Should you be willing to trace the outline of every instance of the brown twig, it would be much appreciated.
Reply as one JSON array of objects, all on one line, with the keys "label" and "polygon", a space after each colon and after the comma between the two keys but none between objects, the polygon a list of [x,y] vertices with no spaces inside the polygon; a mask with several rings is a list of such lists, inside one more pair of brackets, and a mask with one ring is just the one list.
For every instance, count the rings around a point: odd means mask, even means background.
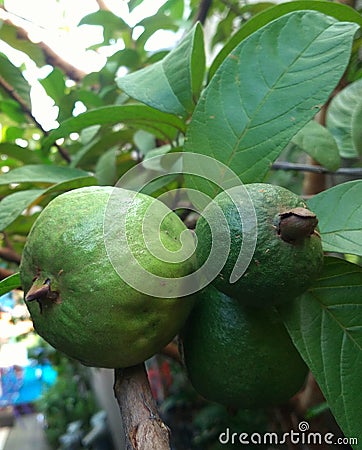
[{"label": "brown twig", "polygon": [[96,4],[97,3],[100,10],[106,11],[110,11],[110,10],[103,0],[96,0]]},{"label": "brown twig", "polygon": [[212,0],[202,0],[199,5],[198,11],[196,16],[195,18],[195,22],[199,22],[202,24],[204,24],[205,23],[208,12],[212,4]]},{"label": "brown twig", "polygon": [[[44,135],[48,135],[49,134],[37,120],[32,113],[31,109],[26,102],[17,92],[14,87],[10,84],[0,75],[0,86],[7,92],[10,97],[16,101],[22,110],[35,125],[41,130]],[[69,163],[71,160],[69,153],[63,148],[59,145],[54,143],[63,159]]]},{"label": "brown twig", "polygon": [[14,273],[13,271],[3,268],[0,267],[0,280],[2,280],[8,277],[9,276],[13,275]]},{"label": "brown twig", "polygon": [[0,258],[2,258],[4,260],[9,262],[13,262],[17,264],[21,264],[20,263],[21,256],[15,251],[11,248],[7,247],[1,247],[0,250]]},{"label": "brown twig", "polygon": [[[83,79],[86,73],[75,67],[66,61],[62,58],[56,53],[46,44],[42,41],[35,43],[42,51],[44,55],[45,61],[48,64],[59,68],[70,78],[75,81],[79,81]],[[8,17],[7,19],[3,20],[4,23],[16,28],[18,38],[31,42],[28,31]],[[0,9],[4,11],[7,15],[24,20],[27,20],[14,14],[8,11],[4,6],[0,6]]]},{"label": "brown twig", "polygon": [[169,435],[169,429],[160,418],[151,391],[144,363],[136,366],[123,369],[115,369],[115,374],[114,393],[120,409],[125,437],[126,450],[170,450]]}]

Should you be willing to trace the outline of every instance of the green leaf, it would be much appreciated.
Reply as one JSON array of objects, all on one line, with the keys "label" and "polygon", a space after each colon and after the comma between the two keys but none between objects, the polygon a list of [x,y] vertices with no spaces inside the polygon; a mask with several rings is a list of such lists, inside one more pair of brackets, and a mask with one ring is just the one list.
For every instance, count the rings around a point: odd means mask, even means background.
[{"label": "green leaf", "polygon": [[8,142],[0,143],[0,155],[5,155],[27,164],[39,163],[41,159],[39,154],[35,151],[30,150],[26,148],[23,148],[15,144]]},{"label": "green leaf", "polygon": [[16,101],[20,100],[28,110],[31,110],[30,90],[30,86],[23,76],[21,71],[9,61],[10,60],[0,53],[0,86],[4,88],[7,93],[11,92],[16,94]]},{"label": "green leaf", "polygon": [[155,139],[153,135],[145,131],[141,130],[140,130],[135,133],[134,132],[133,140],[138,150],[142,155],[146,155],[148,152],[156,147],[156,143]]},{"label": "green leaf", "polygon": [[130,28],[124,20],[114,14],[110,11],[106,10],[99,10],[89,14],[82,18],[78,25],[78,26],[85,25],[93,25],[102,26],[104,31],[104,42],[107,44],[118,34],[123,31],[129,30]]},{"label": "green leaf", "polygon": [[55,102],[58,105],[61,101],[65,95],[66,86],[64,73],[58,68],[54,67],[52,71],[48,76],[43,79],[39,80],[41,84],[45,90],[48,96],[50,96]]},{"label": "green leaf", "polygon": [[116,149],[112,148],[107,151],[98,159],[95,170],[95,174],[97,178],[99,185],[107,186],[108,185],[114,185],[117,181],[116,158]]},{"label": "green leaf", "polygon": [[338,185],[316,195],[307,201],[309,207],[317,216],[319,220],[319,226],[324,250],[330,252],[348,253],[362,256],[362,206],[361,202],[362,194],[362,180],[355,180]]},{"label": "green leaf", "polygon": [[43,189],[32,189],[34,190],[29,190],[17,192],[8,195],[1,200],[0,205],[0,230],[3,231],[9,225],[31,204],[46,191]]},{"label": "green leaf", "polygon": [[313,119],[299,131],[292,139],[292,143],[296,145],[329,170],[333,171],[337,170],[340,165],[340,157],[336,141],[331,133],[326,128],[315,121]]},{"label": "green leaf", "polygon": [[50,165],[26,165],[12,170],[4,174],[0,178],[0,185],[6,185],[12,183],[49,183],[53,184],[65,181],[68,181],[75,178],[88,177],[90,173],[79,169]]},{"label": "green leaf", "polygon": [[5,42],[12,47],[26,54],[35,62],[38,67],[43,67],[46,63],[43,52],[42,51],[38,44],[31,42],[29,39],[21,37],[21,32],[20,34],[17,27],[7,22],[3,22],[0,27],[0,39]]},{"label": "green leaf", "polygon": [[[132,130],[125,129],[114,132],[106,130],[102,133],[96,133],[92,139],[84,142],[82,146],[72,158],[71,167],[75,167],[78,165],[89,165],[97,160],[99,156],[103,154],[106,150],[118,145],[120,147],[124,144],[129,143],[132,139],[133,135]],[[84,130],[84,132],[90,130],[90,128]]]},{"label": "green leaf", "polygon": [[174,138],[178,131],[185,132],[185,124],[181,119],[174,115],[164,113],[144,105],[118,105],[116,106],[107,106],[88,111],[77,116],[66,120],[56,129],[50,132],[48,136],[43,142],[43,146],[46,150],[58,139],[66,136],[73,132],[79,132],[88,127],[95,125],[116,125],[120,123],[128,123],[134,128],[143,129],[152,133],[158,137],[164,139]]},{"label": "green leaf", "polygon": [[354,115],[358,116],[362,107],[362,79],[359,79],[346,87],[336,95],[333,98],[327,110],[326,123],[327,127],[336,139],[341,156],[345,158],[357,158],[360,151],[362,154],[362,142],[356,142],[357,146],[355,144],[353,136],[356,132],[359,133],[361,128],[361,122],[357,123],[354,122]]},{"label": "green leaf", "polygon": [[0,230],[5,230],[15,219],[21,215],[23,211],[42,196],[46,196],[55,192],[61,192],[73,189],[97,184],[96,178],[89,176],[81,177],[60,182],[47,189],[35,189],[20,191],[10,194],[3,198],[0,203]]},{"label": "green leaf", "polygon": [[159,62],[117,79],[117,85],[129,95],[129,96],[161,111],[175,114],[185,116],[193,111],[194,107],[194,101],[200,90],[203,79],[205,67],[205,59],[202,27],[198,23],[186,36],[178,47],[173,50],[164,58]]},{"label": "green leaf", "polygon": [[[333,414],[346,436],[350,438],[356,438],[362,443],[361,413],[362,395],[360,375],[362,371],[362,268],[358,266],[336,258],[326,258],[325,266],[322,275],[306,293],[289,304],[278,308],[294,343],[311,370],[324,394]],[[355,445],[356,449],[362,447]]]},{"label": "green leaf", "polygon": [[128,3],[128,7],[130,12],[132,12],[135,8],[141,4],[143,0],[130,0],[126,3]]},{"label": "green leaf", "polygon": [[[162,13],[158,13],[154,15],[143,19],[137,23],[137,26],[143,27],[144,31],[140,35],[137,40],[137,49],[144,49],[148,40],[152,35],[160,30],[170,30],[176,33],[179,29],[178,25],[175,22],[172,18]],[[167,43],[163,46],[167,48]]]},{"label": "green leaf", "polygon": [[11,290],[19,288],[21,285],[20,277],[19,273],[15,273],[4,279],[0,281],[0,296],[1,296],[11,291]]},{"label": "green leaf", "polygon": [[360,99],[353,112],[352,117],[351,129],[352,133],[352,139],[353,145],[359,155],[362,155],[362,126],[361,128],[362,120],[362,99]]},{"label": "green leaf", "polygon": [[315,10],[335,18],[341,21],[355,22],[362,27],[362,17],[356,10],[346,5],[339,3],[333,3],[328,1],[312,0],[297,0],[277,5],[259,13],[246,22],[231,38],[215,58],[209,70],[209,79],[211,79],[222,62],[235,47],[244,39],[254,32],[267,24],[273,20],[278,18],[293,11],[304,10]]},{"label": "green leaf", "polygon": [[327,99],[342,75],[348,63],[352,40],[357,27],[355,24],[338,22],[333,19],[315,11],[298,11],[284,16],[270,23],[244,40],[222,64],[208,86],[203,92],[191,120],[186,137],[185,151],[201,153],[212,157],[228,166],[246,183],[263,180],[273,162],[299,129],[309,122]]}]

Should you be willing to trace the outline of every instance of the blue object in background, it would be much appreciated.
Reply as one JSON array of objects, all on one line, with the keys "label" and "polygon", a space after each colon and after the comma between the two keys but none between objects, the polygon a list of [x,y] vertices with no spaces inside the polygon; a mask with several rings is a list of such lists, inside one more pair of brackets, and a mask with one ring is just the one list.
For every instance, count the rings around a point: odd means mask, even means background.
[{"label": "blue object in background", "polygon": [[[6,404],[17,405],[32,403],[40,398],[43,392],[56,381],[57,373],[50,364],[37,365],[22,367],[14,367],[3,370],[1,375],[2,391],[2,395],[0,398],[0,403]],[[19,372],[22,375],[19,377]]]},{"label": "blue object in background", "polygon": [[7,312],[11,311],[14,307],[15,306],[15,302],[13,297],[12,292],[10,292],[0,296],[0,310]]}]

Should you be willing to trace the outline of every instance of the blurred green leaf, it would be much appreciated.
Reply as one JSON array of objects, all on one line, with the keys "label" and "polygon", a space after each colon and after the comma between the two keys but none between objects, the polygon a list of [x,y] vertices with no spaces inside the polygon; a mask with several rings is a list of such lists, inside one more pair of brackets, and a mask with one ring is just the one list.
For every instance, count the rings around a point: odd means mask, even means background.
[{"label": "blurred green leaf", "polygon": [[362,206],[361,202],[362,196],[362,180],[357,180],[344,183],[331,188],[316,195],[307,201],[309,207],[317,216],[319,220],[319,226],[324,250],[330,252],[348,253],[362,256]]},{"label": "blurred green leaf", "polygon": [[58,139],[66,136],[73,132],[79,132],[88,127],[95,125],[116,125],[122,123],[129,123],[134,128],[143,129],[155,134],[158,138],[173,139],[178,131],[185,132],[185,125],[181,119],[173,115],[164,113],[144,105],[118,105],[116,106],[107,106],[88,111],[77,116],[66,120],[56,129],[50,132],[48,136],[43,142],[43,147],[48,148]]},{"label": "blurred green leaf", "polygon": [[97,184],[96,178],[89,176],[83,176],[72,179],[61,181],[46,189],[34,189],[19,191],[8,195],[1,200],[0,205],[0,230],[3,230],[7,227],[27,208],[35,202],[41,197],[47,195],[57,192],[59,193],[73,189]]},{"label": "blurred green leaf", "polygon": [[51,165],[27,165],[22,167],[16,168],[4,174],[0,178],[0,185],[4,185],[12,183],[37,183],[37,182],[54,184],[59,182],[68,181],[75,178],[81,178],[90,176],[88,172],[78,169],[59,166]]},{"label": "blurred green leaf", "polygon": [[6,155],[27,164],[39,163],[41,159],[39,153],[26,148],[23,148],[15,144],[8,142],[0,143],[0,155]]},{"label": "blurred green leaf", "polygon": [[114,14],[110,11],[101,9],[95,12],[89,14],[82,18],[78,25],[78,26],[85,25],[94,25],[103,27],[104,39],[104,44],[109,44],[110,41],[115,38],[123,31],[129,30],[130,28],[124,20]]},{"label": "blurred green leaf", "polygon": [[[137,40],[137,48],[144,49],[148,40],[152,35],[160,30],[168,30],[176,32],[178,31],[179,27],[172,18],[162,13],[158,13],[154,15],[146,18],[137,23],[137,26],[143,27],[143,31],[140,35]],[[167,44],[165,41],[164,48],[167,48]]]},{"label": "blurred green leaf", "polygon": [[81,166],[84,167],[94,162],[106,151],[112,147],[117,145],[120,147],[125,144],[131,142],[133,134],[132,130],[127,129],[113,132],[108,130],[102,131],[94,135],[94,137],[90,140],[85,142],[72,158],[71,167]]},{"label": "blurred green leaf", "polygon": [[351,125],[352,141],[354,147],[359,155],[362,155],[362,128],[361,123],[362,125],[362,100],[360,99],[353,112],[352,117]]},{"label": "blurred green leaf", "polygon": [[228,42],[218,54],[214,60],[210,68],[208,78],[211,79],[220,65],[229,54],[240,42],[253,33],[273,20],[291,12],[301,10],[315,10],[342,21],[354,22],[362,27],[362,18],[359,12],[348,6],[343,4],[320,0],[295,0],[274,6],[263,11],[253,17],[249,20],[232,36]]},{"label": "blurred green leaf", "polygon": [[[299,11],[285,15],[262,28],[241,42],[219,69],[203,92],[188,127],[185,143],[185,151],[196,152],[212,157],[228,166],[246,183],[262,181],[269,170],[271,165],[299,129],[308,123],[327,99],[342,75],[348,63],[353,38],[357,27],[355,24],[339,22],[315,11]],[[209,184],[205,181],[193,179],[198,189],[212,195]]]},{"label": "blurred green leaf", "polygon": [[23,76],[22,72],[14,65],[4,55],[0,54],[0,85],[6,92],[11,93],[16,96],[16,100],[20,103],[24,105],[28,110],[31,110],[30,90],[30,86]]},{"label": "blurred green leaf", "polygon": [[104,186],[111,185],[111,186],[115,184],[117,180],[116,159],[116,149],[112,148],[105,152],[98,160],[95,170],[95,175],[98,181],[98,184]]},{"label": "blurred green leaf", "polygon": [[29,56],[36,64],[37,66],[41,67],[45,65],[45,58],[42,50],[37,44],[32,42],[28,39],[22,37],[17,27],[8,22],[3,22],[0,26],[0,39],[5,42],[10,46],[17,50],[22,52]]},{"label": "blurred green leaf", "polygon": [[203,79],[205,67],[205,59],[202,27],[197,24],[185,37],[182,42],[163,59],[156,63],[140,70],[117,79],[117,83],[120,88],[126,92],[129,96],[161,111],[175,114],[185,116],[193,111],[195,105],[194,102],[199,93]]},{"label": "blurred green leaf", "polygon": [[327,127],[335,138],[337,142],[341,156],[345,158],[357,158],[362,152],[362,141],[358,140],[354,140],[353,136],[360,133],[362,122],[355,122],[354,115],[358,119],[362,106],[362,78],[346,87],[336,95],[333,98],[327,110],[326,121]]},{"label": "blurred green leaf", "polygon": [[325,262],[323,273],[310,289],[300,297],[291,302],[278,308],[294,343],[314,375],[333,413],[345,436],[356,438],[362,443],[361,413],[362,393],[358,374],[362,372],[362,268],[358,266],[337,258],[328,257]]},{"label": "blurred green leaf", "polygon": [[126,3],[128,3],[128,7],[130,12],[132,12],[135,8],[141,4],[143,0],[130,0]]},{"label": "blurred green leaf", "polygon": [[2,280],[0,280],[0,296],[1,296],[11,291],[11,290],[19,288],[21,285],[20,277],[19,273],[15,273],[6,278]]},{"label": "blurred green leaf", "polygon": [[292,143],[296,145],[301,149],[307,153],[314,159],[329,170],[333,171],[337,170],[340,165],[340,157],[337,144],[332,134],[323,126],[318,123],[314,120],[312,120],[305,125],[292,139]]},{"label": "blurred green leaf", "polygon": [[142,154],[142,155],[146,155],[148,152],[156,147],[156,144],[155,139],[153,135],[147,132],[142,130],[139,130],[134,134],[133,139],[135,144],[137,148]]},{"label": "blurred green leaf", "polygon": [[46,92],[48,96],[52,98],[56,104],[60,103],[65,94],[66,85],[65,82],[65,77],[63,72],[55,66],[48,76],[44,78],[39,80],[40,84],[42,85]]},{"label": "blurred green leaf", "polygon": [[3,231],[9,225],[31,204],[39,197],[45,192],[45,189],[31,189],[33,190],[28,190],[16,192],[6,196],[0,203],[0,230]]}]

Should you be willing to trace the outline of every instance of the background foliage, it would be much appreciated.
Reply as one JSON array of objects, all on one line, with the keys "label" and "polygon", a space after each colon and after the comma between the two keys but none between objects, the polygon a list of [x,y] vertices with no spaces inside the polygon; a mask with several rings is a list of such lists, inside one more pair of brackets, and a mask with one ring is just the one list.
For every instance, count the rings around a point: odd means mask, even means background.
[{"label": "background foliage", "polygon": [[[329,256],[322,276],[303,297],[280,311],[295,344],[312,371],[337,421],[347,436],[358,437],[362,447],[359,374],[361,368],[362,280],[360,265],[362,236],[361,125],[362,114],[361,79],[361,15],[356,6],[315,0],[295,1],[278,5],[268,2],[188,1],[167,0],[155,14],[131,26],[100,2],[98,10],[83,17],[78,26],[102,26],[104,40],[93,46],[93,50],[108,49],[110,55],[100,71],[85,74],[57,56],[45,43],[35,44],[9,13],[1,24],[0,40],[8,45],[8,51],[0,55],[0,182],[1,278],[16,273],[0,285],[3,292],[18,286],[17,267],[27,234],[42,208],[59,193],[82,186],[115,184],[118,178],[141,160],[175,151],[197,152],[227,163],[245,183],[263,181],[279,184],[307,197],[310,207],[318,215],[323,246]],[[39,67],[48,66],[48,75],[38,81],[57,108],[57,128],[49,129],[35,117],[32,88],[25,75],[26,65],[16,65],[12,60],[12,49],[18,50]],[[159,29],[173,31],[180,41],[174,48],[147,51],[147,42]],[[185,183],[180,177],[171,177],[155,187],[152,195]],[[203,181],[191,179],[188,183],[200,190],[215,195],[214,188]],[[203,446],[214,433],[206,434],[213,422],[204,418]],[[130,0],[128,6],[131,11],[143,2]]]}]

